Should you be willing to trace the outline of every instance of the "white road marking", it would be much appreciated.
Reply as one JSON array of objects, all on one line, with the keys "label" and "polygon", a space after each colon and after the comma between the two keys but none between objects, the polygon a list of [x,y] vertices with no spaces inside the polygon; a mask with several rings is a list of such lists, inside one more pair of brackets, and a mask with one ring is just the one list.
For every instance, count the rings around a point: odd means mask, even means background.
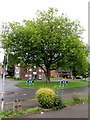
[{"label": "white road marking", "polygon": [[17,94],[19,93],[15,93],[13,94]]},{"label": "white road marking", "polygon": [[28,94],[24,94],[22,95],[26,95]]}]

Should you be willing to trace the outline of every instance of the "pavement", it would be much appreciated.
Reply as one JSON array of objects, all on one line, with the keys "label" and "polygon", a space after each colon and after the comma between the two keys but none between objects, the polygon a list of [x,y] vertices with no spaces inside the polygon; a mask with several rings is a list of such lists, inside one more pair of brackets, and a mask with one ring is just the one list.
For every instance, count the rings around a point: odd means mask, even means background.
[{"label": "pavement", "polygon": [[30,114],[26,116],[23,116],[23,118],[88,118],[88,104],[86,101],[86,103],[74,105],[75,106],[69,106],[59,110],[46,112],[42,112],[35,114]]}]

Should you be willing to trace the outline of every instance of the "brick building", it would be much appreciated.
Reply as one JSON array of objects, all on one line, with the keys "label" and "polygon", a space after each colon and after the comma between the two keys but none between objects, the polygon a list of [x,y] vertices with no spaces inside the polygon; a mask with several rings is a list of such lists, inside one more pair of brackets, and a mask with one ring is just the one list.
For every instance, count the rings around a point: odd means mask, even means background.
[{"label": "brick building", "polygon": [[32,68],[28,68],[26,72],[24,68],[25,67],[20,67],[16,65],[15,66],[14,76],[18,78],[27,79],[36,78],[40,79],[44,78],[42,79],[46,78],[46,77],[43,70],[39,67],[34,71]]},{"label": "brick building", "polygon": [[[45,79],[46,77],[44,72],[39,66],[35,71],[31,68],[28,68],[26,72],[24,69],[24,67],[21,67],[17,65],[15,65],[15,69],[14,76],[18,78],[27,79],[35,78],[40,79]],[[70,71],[66,71],[62,70],[58,71],[60,70],[53,70],[49,73],[51,73],[51,78],[72,78],[72,72]]]},{"label": "brick building", "polygon": [[69,71],[65,70],[52,70],[51,73],[51,77],[54,78],[72,78],[72,72],[68,70]]}]

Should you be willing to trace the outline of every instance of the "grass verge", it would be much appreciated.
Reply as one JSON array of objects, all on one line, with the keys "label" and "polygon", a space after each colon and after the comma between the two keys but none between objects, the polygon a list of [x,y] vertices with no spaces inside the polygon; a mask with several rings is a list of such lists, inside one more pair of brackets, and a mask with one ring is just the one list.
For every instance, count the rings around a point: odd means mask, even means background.
[{"label": "grass verge", "polygon": [[26,114],[40,111],[42,109],[39,107],[35,107],[37,108],[27,108],[26,110],[22,111],[22,110],[18,112],[8,111],[6,111],[0,112],[0,118],[4,118],[13,117],[24,115],[26,115]]},{"label": "grass verge", "polygon": [[90,101],[90,97],[82,97],[76,100],[74,99],[67,100],[64,100],[64,104],[67,106],[70,106],[81,103],[88,101]]}]

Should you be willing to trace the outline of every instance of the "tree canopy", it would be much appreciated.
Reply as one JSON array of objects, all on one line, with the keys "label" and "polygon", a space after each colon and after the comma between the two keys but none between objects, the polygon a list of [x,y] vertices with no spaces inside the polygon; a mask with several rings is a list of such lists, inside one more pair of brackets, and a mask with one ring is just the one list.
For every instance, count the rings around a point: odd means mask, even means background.
[{"label": "tree canopy", "polygon": [[87,46],[85,45],[84,44],[81,39],[81,36],[83,32],[83,28],[80,26],[80,22],[78,21],[71,21],[68,17],[63,15],[63,14],[60,16],[57,15],[58,11],[58,10],[53,8],[49,8],[48,11],[39,11],[37,12],[37,16],[35,19],[31,20],[24,20],[22,24],[21,24],[18,22],[8,23],[3,25],[2,35],[1,33],[2,39],[3,47],[8,53],[13,52],[15,53],[13,54],[17,56],[15,57],[19,59],[23,62],[27,64],[25,65],[33,64],[42,68],[44,71],[47,77],[48,82],[50,82],[50,70],[54,69],[53,68],[57,69],[56,68],[60,67],[62,68],[68,66],[69,69],[75,72],[76,68],[78,70],[82,68],[84,71],[83,66],[84,61],[87,61]]}]

